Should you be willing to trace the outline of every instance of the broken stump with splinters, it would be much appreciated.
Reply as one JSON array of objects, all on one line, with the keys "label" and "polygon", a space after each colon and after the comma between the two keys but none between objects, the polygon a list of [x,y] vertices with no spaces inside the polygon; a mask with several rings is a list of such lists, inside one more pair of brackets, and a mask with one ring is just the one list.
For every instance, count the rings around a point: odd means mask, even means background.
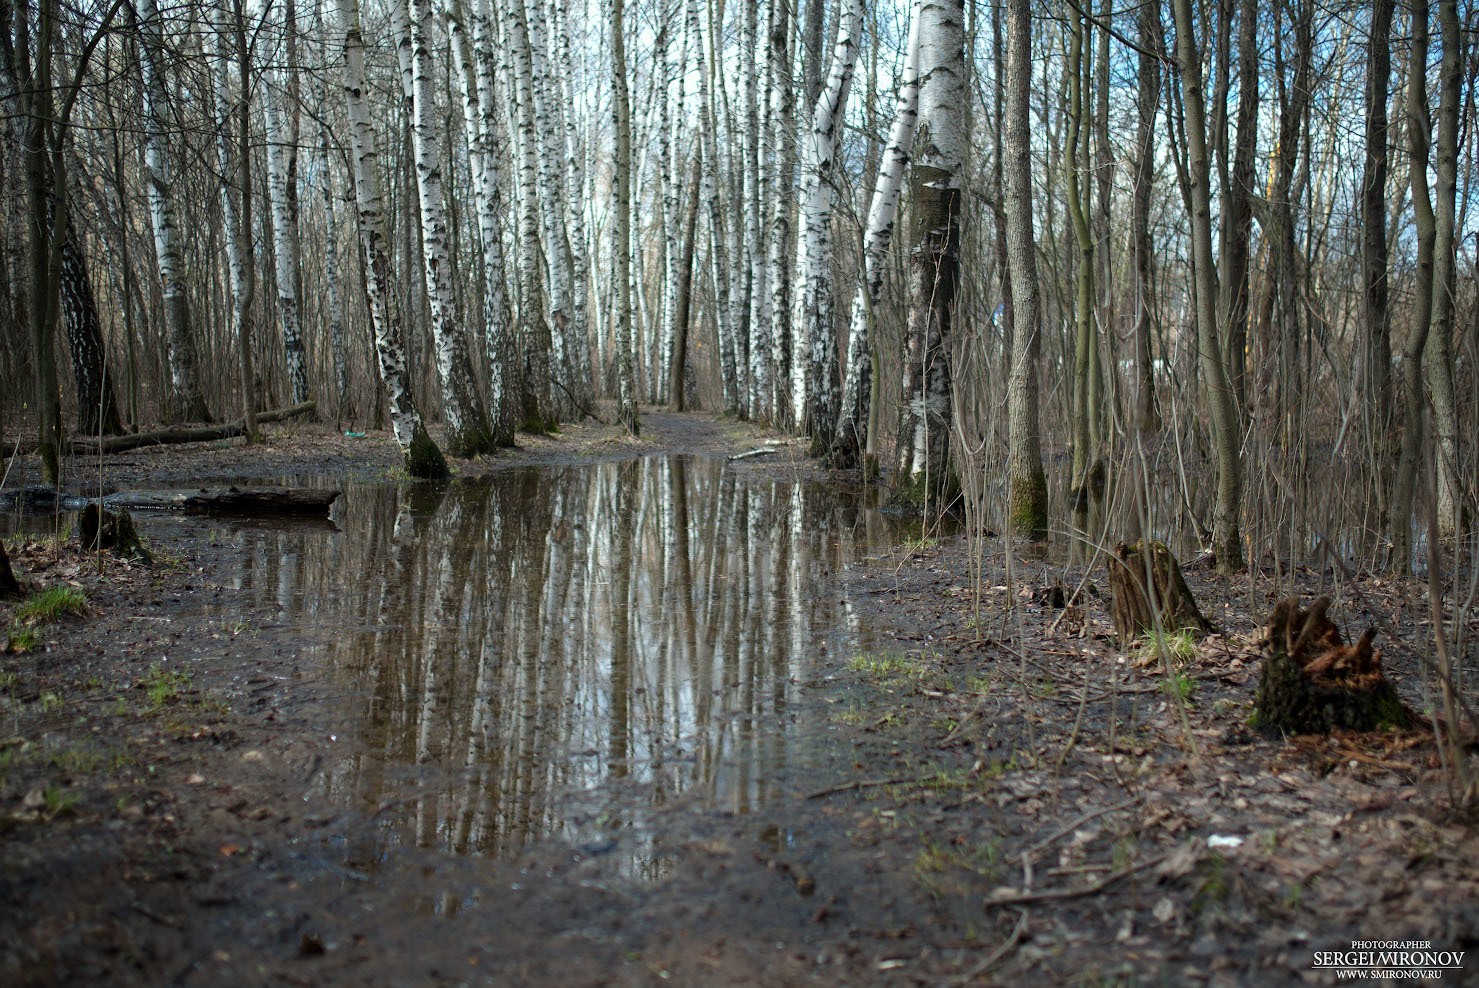
[{"label": "broken stump with splinters", "polygon": [[1383,673],[1380,652],[1372,647],[1375,630],[1369,627],[1354,645],[1345,644],[1338,628],[1326,615],[1331,599],[1321,596],[1307,610],[1301,609],[1297,597],[1280,600],[1269,620],[1262,646],[1264,658],[1255,709],[1258,729],[1268,734],[1328,733],[1337,728],[1364,732],[1411,725],[1415,720]]},{"label": "broken stump with splinters", "polygon": [[85,505],[79,517],[79,535],[83,549],[106,549],[118,556],[136,558],[150,566],[153,562],[152,555],[142,542],[131,517],[126,510],[111,511],[94,504]]},{"label": "broken stump with splinters", "polygon": [[1188,629],[1205,634],[1210,633],[1211,625],[1201,614],[1175,558],[1163,543],[1140,540],[1133,545],[1120,542],[1108,561],[1108,578],[1112,599],[1112,616],[1120,649],[1126,649],[1141,635],[1159,628],[1168,633]]}]

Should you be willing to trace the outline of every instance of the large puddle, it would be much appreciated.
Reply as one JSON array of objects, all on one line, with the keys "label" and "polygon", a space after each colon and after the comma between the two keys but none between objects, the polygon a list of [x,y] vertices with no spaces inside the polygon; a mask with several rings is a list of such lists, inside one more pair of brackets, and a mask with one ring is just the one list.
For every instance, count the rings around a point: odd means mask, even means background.
[{"label": "large puddle", "polygon": [[728,470],[723,459],[653,457],[624,462],[513,471],[445,486],[367,486],[345,490],[332,527],[249,526],[199,520],[141,520],[141,527],[206,526],[207,537],[236,545],[240,582],[283,635],[302,629],[302,656],[330,682],[340,758],[325,764],[314,782],[336,802],[375,819],[370,847],[346,848],[351,860],[368,865],[392,846],[412,844],[458,854],[503,855],[552,834],[598,852],[618,837],[637,870],[653,861],[632,846],[657,841],[651,818],[665,806],[694,796],[720,811],[751,812],[805,770],[806,750],[821,729],[805,694],[821,649],[844,647],[852,620],[829,576],[859,557],[897,545],[899,533],[880,513],[816,484],[763,479]]}]

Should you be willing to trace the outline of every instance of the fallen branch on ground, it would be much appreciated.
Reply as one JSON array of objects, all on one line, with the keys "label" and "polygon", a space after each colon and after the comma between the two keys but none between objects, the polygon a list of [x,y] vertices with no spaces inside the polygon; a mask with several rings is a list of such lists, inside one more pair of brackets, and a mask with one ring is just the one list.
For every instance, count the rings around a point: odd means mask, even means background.
[{"label": "fallen branch on ground", "polygon": [[[146,446],[215,441],[242,436],[246,431],[245,419],[237,419],[220,425],[166,428],[149,432],[103,438],[81,437],[71,440],[72,452],[79,454],[117,453]],[[288,408],[258,412],[255,419],[259,423],[282,421],[314,413],[316,405],[315,401],[306,401]]]}]

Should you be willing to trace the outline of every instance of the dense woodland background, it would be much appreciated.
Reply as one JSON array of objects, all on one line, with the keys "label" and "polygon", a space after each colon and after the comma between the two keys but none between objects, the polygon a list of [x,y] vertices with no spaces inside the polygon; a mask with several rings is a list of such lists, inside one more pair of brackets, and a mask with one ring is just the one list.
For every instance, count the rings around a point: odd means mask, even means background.
[{"label": "dense woodland background", "polygon": [[[896,497],[938,506],[961,494],[979,529],[1116,538],[1138,527],[1205,538],[1223,567],[1288,566],[1326,548],[1343,566],[1409,568],[1461,538],[1475,513],[1479,227],[1473,212],[1477,11],[1472,2],[1059,2],[866,4],[858,0],[618,0],[568,9],[563,0],[226,0],[0,1],[0,426],[8,443],[37,441],[53,481],[67,442],[172,423],[231,420],[314,400],[318,416],[347,428],[394,427],[412,474],[442,473],[446,455],[476,456],[615,400],[622,420],[639,429],[637,402],[685,402],[810,435],[816,453],[843,467],[882,461]],[[445,423],[438,451],[423,423]]]}]

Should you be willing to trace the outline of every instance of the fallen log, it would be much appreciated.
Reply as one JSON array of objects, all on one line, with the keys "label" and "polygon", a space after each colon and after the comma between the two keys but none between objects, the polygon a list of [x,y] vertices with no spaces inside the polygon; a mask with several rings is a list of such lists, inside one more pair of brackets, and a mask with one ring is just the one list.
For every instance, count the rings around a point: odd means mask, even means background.
[{"label": "fallen log", "polygon": [[1256,726],[1267,735],[1325,733],[1337,728],[1364,731],[1410,726],[1415,720],[1383,673],[1380,652],[1372,647],[1374,629],[1368,628],[1354,646],[1345,644],[1338,628],[1326,615],[1331,599],[1322,596],[1304,611],[1295,597],[1277,603],[1262,640],[1263,662],[1255,707]]},{"label": "fallen log", "polygon": [[278,487],[263,487],[244,489],[232,487],[223,489],[203,489],[195,491],[146,491],[120,492],[101,499],[101,503],[109,507],[143,510],[174,510],[200,514],[218,514],[284,516],[327,516],[333,501],[340,496],[341,491]]},{"label": "fallen log", "polygon": [[[176,427],[112,437],[105,437],[100,441],[95,437],[77,437],[71,440],[71,450],[77,454],[117,453],[148,446],[214,441],[238,437],[246,433],[245,419],[238,419],[219,425]],[[255,419],[259,423],[283,421],[313,413],[316,407],[315,401],[306,401],[288,408],[258,412]]]},{"label": "fallen log", "polygon": [[1159,628],[1168,633],[1189,628],[1203,634],[1211,633],[1211,625],[1201,614],[1175,558],[1163,543],[1140,540],[1132,546],[1121,541],[1108,560],[1108,580],[1112,597],[1112,616],[1120,648],[1126,649],[1141,635]]}]

